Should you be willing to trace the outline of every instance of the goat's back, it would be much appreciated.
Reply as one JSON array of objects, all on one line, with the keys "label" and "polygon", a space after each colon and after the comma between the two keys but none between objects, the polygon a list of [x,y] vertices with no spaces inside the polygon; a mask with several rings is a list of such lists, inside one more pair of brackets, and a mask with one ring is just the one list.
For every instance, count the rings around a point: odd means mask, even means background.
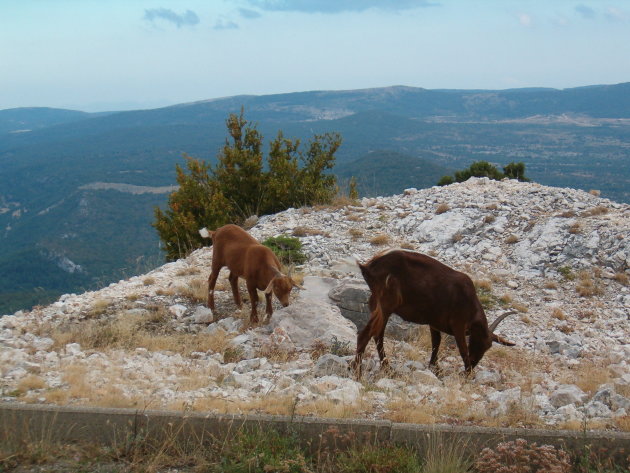
[{"label": "goat's back", "polygon": [[239,226],[233,224],[229,224],[219,228],[212,233],[212,244],[215,249],[218,248],[233,246],[244,247],[256,244],[260,244],[256,239]]},{"label": "goat's back", "polygon": [[390,250],[371,259],[368,263],[360,266],[363,275],[373,294],[400,316],[409,321],[439,325],[436,321],[445,322],[453,317],[470,319],[477,313],[480,306],[472,280],[466,275],[426,255],[406,250]]},{"label": "goat's back", "polygon": [[213,257],[213,264],[226,266],[237,275],[242,275],[247,276],[262,267],[272,267],[280,270],[281,266],[279,261],[272,250],[262,244],[239,226],[231,224],[228,224],[216,230],[212,235]]}]

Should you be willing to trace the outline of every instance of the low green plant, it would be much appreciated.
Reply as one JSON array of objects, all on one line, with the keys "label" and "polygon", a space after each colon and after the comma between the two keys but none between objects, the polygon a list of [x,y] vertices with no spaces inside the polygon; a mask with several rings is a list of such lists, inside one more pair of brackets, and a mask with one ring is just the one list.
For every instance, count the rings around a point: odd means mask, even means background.
[{"label": "low green plant", "polygon": [[466,452],[468,445],[466,441],[456,441],[440,433],[435,433],[430,435],[425,449],[421,473],[461,473],[470,471],[473,463],[469,456]]},{"label": "low green plant", "polygon": [[563,266],[558,268],[558,273],[562,275],[563,278],[568,281],[571,281],[575,279],[575,275],[572,270],[569,266]]},{"label": "low green plant", "polygon": [[299,446],[296,437],[292,435],[281,435],[273,430],[263,430],[258,429],[251,432],[243,432],[227,443],[221,452],[221,461],[209,471],[228,473],[273,472],[283,473],[307,473],[312,472],[312,461]]},{"label": "low green plant", "polygon": [[286,265],[297,264],[302,264],[307,261],[307,256],[302,251],[302,244],[298,238],[291,237],[280,235],[282,236],[272,237],[268,238],[261,243],[270,248],[276,255],[281,262]]},{"label": "low green plant", "polygon": [[373,472],[384,473],[421,473],[421,463],[416,454],[411,450],[407,448],[393,445],[380,445],[378,446],[365,444],[341,453],[337,457],[335,471],[339,473],[369,473]]},{"label": "low green plant", "polygon": [[337,339],[337,337],[333,335],[331,339],[330,346],[330,353],[334,355],[341,356],[345,356],[353,354],[353,351],[350,345],[350,341],[344,341]]}]

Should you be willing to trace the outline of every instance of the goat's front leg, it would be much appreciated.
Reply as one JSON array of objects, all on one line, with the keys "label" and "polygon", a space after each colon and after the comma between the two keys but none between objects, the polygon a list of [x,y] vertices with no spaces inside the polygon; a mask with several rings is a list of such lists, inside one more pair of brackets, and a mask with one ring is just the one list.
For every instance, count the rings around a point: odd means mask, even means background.
[{"label": "goat's front leg", "polygon": [[242,304],[239,291],[238,284],[238,276],[236,275],[232,272],[230,272],[229,279],[228,277],[232,289],[234,301],[239,310],[240,309],[242,308]]},{"label": "goat's front leg", "polygon": [[272,301],[272,293],[265,293],[266,305],[266,310],[267,318],[270,319],[273,312]]},{"label": "goat's front leg", "polygon": [[431,327],[430,328],[432,346],[431,357],[429,363],[429,367],[438,377],[441,371],[438,365],[438,352],[440,347],[441,341],[441,332]]},{"label": "goat's front leg", "polygon": [[256,285],[247,280],[247,287],[250,298],[251,306],[250,322],[253,324],[259,321],[257,314],[257,306],[259,298],[258,295]]},{"label": "goat's front leg", "polygon": [[454,335],[458,349],[459,349],[460,355],[463,361],[466,375],[470,375],[472,372],[472,365],[470,359],[468,347],[465,334],[465,330],[461,329],[459,330],[454,330]]}]

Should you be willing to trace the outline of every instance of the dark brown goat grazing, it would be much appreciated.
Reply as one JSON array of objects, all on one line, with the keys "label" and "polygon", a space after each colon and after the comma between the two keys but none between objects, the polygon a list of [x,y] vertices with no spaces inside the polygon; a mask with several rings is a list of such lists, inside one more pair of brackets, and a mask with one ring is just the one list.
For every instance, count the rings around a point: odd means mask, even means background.
[{"label": "dark brown goat grazing", "polygon": [[466,274],[455,270],[426,255],[404,250],[391,250],[374,257],[364,265],[358,263],[364,278],[371,290],[369,304],[371,315],[366,327],[358,334],[356,356],[352,365],[360,376],[362,356],[370,338],[374,338],[382,366],[387,366],[387,361],[383,346],[384,331],[390,315],[394,312],[407,322],[430,325],[432,350],[429,366],[438,372],[437,358],[442,332],[454,336],[467,373],[471,372],[494,341],[509,346],[515,345],[492,333],[498,324],[508,313],[502,315],[489,328],[483,308],[477,296],[473,282]]},{"label": "dark brown goat grazing", "polygon": [[214,312],[215,308],[214,299],[214,290],[219,273],[222,267],[227,266],[230,271],[229,278],[235,303],[240,309],[242,305],[238,287],[238,277],[245,279],[252,306],[250,317],[252,323],[258,323],[257,309],[258,297],[257,290],[264,290],[266,301],[266,313],[269,318],[273,313],[272,302],[272,293],[276,295],[281,304],[285,307],[289,304],[289,296],[293,287],[298,285],[289,277],[281,273],[281,264],[272,250],[260,243],[239,226],[228,224],[212,232],[205,229],[200,230],[200,234],[206,238],[212,238],[213,254],[211,270],[208,286],[208,307]]}]

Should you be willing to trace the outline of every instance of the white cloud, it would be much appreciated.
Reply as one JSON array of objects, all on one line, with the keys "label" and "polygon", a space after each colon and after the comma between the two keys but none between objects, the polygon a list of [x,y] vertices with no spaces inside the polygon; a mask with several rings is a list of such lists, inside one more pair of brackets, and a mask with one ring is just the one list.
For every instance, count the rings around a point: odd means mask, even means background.
[{"label": "white cloud", "polygon": [[531,27],[533,22],[532,16],[526,13],[518,13],[519,23],[523,26],[527,27]]},{"label": "white cloud", "polygon": [[173,24],[179,28],[183,26],[193,26],[199,23],[199,17],[195,12],[188,10],[183,14],[176,14],[173,10],[164,8],[157,8],[153,9],[145,9],[144,20],[154,23],[158,20],[162,20]]}]

